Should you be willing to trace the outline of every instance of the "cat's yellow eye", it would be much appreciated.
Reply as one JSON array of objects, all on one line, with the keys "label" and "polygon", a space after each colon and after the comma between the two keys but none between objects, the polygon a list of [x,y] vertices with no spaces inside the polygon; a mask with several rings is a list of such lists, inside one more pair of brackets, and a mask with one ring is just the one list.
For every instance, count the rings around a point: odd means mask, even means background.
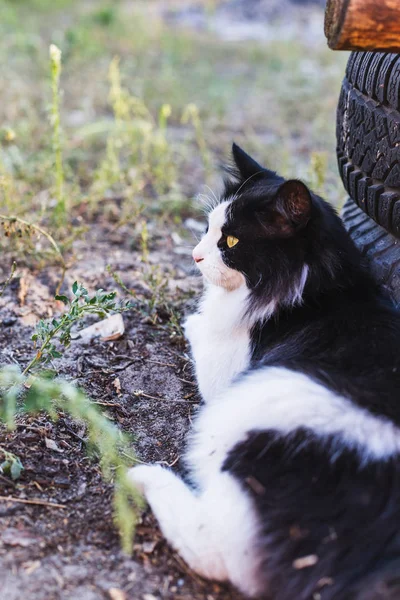
[{"label": "cat's yellow eye", "polygon": [[227,241],[227,246],[230,248],[234,247],[239,241],[239,239],[233,236],[229,235],[227,238],[226,243]]}]

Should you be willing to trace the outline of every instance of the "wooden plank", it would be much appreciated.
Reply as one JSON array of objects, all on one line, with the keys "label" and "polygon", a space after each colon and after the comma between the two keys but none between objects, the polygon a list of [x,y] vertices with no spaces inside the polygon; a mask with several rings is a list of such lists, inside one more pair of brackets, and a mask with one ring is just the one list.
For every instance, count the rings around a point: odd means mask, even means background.
[{"label": "wooden plank", "polygon": [[327,38],[329,47],[335,50],[370,50],[400,52],[400,0],[328,0],[325,15],[325,34]]}]

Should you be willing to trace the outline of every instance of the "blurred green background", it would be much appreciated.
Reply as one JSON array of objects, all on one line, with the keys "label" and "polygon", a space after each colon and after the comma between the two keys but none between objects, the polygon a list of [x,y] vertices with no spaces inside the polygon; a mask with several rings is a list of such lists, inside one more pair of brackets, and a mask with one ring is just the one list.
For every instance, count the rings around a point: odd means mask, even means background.
[{"label": "blurred green background", "polygon": [[[47,227],[67,250],[71,225],[91,223],[99,214],[118,223],[137,219],[144,209],[167,223],[171,217],[176,223],[196,211],[191,200],[196,193],[218,188],[218,166],[227,158],[233,138],[268,166],[287,176],[299,176],[339,207],[344,195],[335,166],[335,110],[347,55],[328,50],[323,33],[323,3],[282,0],[183,1],[97,0],[0,0],[0,213],[20,217]],[[51,67],[49,55],[50,43],[61,49],[61,65]],[[60,80],[54,70],[61,67]]]}]

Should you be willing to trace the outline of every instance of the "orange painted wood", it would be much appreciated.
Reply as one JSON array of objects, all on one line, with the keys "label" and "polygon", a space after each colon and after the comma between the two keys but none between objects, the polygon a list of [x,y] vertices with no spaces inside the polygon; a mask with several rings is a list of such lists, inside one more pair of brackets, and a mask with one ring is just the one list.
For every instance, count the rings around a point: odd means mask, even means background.
[{"label": "orange painted wood", "polygon": [[325,34],[328,40],[329,47],[335,50],[374,50],[400,52],[400,0],[328,0],[325,15]]}]

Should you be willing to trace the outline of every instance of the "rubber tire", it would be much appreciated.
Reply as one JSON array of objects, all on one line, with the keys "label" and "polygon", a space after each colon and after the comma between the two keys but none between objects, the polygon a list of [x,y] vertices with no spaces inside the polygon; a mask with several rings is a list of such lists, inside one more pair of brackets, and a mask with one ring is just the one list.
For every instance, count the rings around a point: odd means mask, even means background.
[{"label": "rubber tire", "polygon": [[364,52],[355,52],[350,55],[340,96],[337,113],[337,151],[339,170],[346,190],[359,207],[386,230],[400,238],[400,54]]},{"label": "rubber tire", "polygon": [[375,280],[381,288],[383,293],[391,299],[396,307],[400,308],[400,240],[389,233],[371,219],[349,198],[343,208],[341,216],[347,230],[368,264],[371,273]]}]

